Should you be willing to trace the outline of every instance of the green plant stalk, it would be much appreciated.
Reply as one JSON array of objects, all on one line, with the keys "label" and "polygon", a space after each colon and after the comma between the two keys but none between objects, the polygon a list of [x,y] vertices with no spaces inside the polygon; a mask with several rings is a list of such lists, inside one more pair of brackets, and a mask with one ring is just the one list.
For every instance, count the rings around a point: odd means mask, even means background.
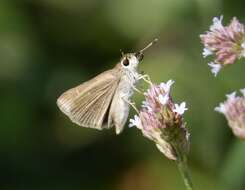
[{"label": "green plant stalk", "polygon": [[186,155],[185,155],[179,151],[176,151],[177,155],[177,159],[176,162],[179,170],[182,177],[187,190],[194,190],[194,189],[191,177],[188,166],[187,162],[187,158]]}]

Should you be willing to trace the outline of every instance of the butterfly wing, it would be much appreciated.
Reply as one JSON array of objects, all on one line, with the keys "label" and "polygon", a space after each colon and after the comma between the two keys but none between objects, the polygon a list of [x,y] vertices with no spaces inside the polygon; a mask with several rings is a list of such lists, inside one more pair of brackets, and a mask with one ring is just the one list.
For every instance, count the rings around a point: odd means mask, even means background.
[{"label": "butterfly wing", "polygon": [[[118,84],[120,80],[120,70],[114,69],[107,71],[88,81],[78,86],[67,91],[60,96],[57,101],[57,104],[61,111],[67,115],[72,121],[80,126],[98,129],[103,129],[102,125],[111,103],[114,94],[117,88]],[[107,125],[104,126],[107,127]]]}]

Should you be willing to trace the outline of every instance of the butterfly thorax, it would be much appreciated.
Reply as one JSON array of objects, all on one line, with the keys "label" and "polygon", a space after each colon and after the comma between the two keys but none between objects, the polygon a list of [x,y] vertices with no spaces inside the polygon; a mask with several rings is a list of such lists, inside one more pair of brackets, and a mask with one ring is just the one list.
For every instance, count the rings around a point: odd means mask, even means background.
[{"label": "butterfly thorax", "polygon": [[123,73],[121,78],[119,84],[118,88],[121,93],[120,92],[121,96],[122,96],[128,100],[130,100],[130,99],[133,94],[135,85],[136,85],[138,80],[139,76],[138,72],[135,69],[134,71],[130,70],[131,71],[127,70],[123,70]]}]

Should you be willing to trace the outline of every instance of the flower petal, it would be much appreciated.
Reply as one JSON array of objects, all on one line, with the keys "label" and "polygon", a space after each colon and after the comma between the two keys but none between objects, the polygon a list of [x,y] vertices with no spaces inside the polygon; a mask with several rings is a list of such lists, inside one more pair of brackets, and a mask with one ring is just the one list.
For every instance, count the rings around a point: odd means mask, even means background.
[{"label": "flower petal", "polygon": [[160,88],[162,88],[163,89],[165,93],[169,93],[170,91],[170,87],[171,89],[172,84],[174,84],[174,81],[172,80],[167,81],[166,83],[162,83],[160,84]]},{"label": "flower petal", "polygon": [[240,91],[243,95],[245,98],[245,87],[244,89],[240,89]]},{"label": "flower petal", "polygon": [[213,52],[207,48],[204,48],[202,54],[205,59],[207,56],[214,54],[213,53]]},{"label": "flower petal", "polygon": [[232,93],[226,95],[226,96],[228,100],[228,101],[232,101],[236,99],[236,92],[232,92]]},{"label": "flower petal", "polygon": [[221,104],[217,107],[216,106],[214,110],[216,111],[224,114],[226,112],[226,108],[224,104],[223,103],[219,103]]},{"label": "flower petal", "polygon": [[163,96],[161,93],[158,98],[160,103],[164,106],[168,103],[169,99],[169,94],[168,93]]},{"label": "flower petal", "polygon": [[213,23],[210,27],[210,29],[211,31],[218,30],[222,28],[223,28],[222,22],[223,18],[223,15],[221,15],[220,18],[216,17],[213,18]]},{"label": "flower petal", "polygon": [[221,64],[213,63],[215,62],[211,62],[207,64],[211,67],[211,72],[215,75],[213,76],[217,76],[218,73],[222,67]]},{"label": "flower petal", "polygon": [[186,110],[188,110],[188,108],[186,108],[186,103],[184,102],[183,101],[180,105],[176,104],[175,103],[175,108],[172,110],[175,112],[179,114],[179,115],[183,115]]},{"label": "flower petal", "polygon": [[130,122],[129,125],[130,128],[135,126],[140,129],[142,128],[142,126],[140,118],[136,115],[135,114],[134,119],[130,119],[129,122]]}]

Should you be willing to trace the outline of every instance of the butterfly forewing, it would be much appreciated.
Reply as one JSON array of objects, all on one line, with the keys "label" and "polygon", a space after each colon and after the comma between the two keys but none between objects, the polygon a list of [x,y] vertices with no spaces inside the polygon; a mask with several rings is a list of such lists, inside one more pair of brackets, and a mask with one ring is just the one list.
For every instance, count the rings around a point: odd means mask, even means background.
[{"label": "butterfly forewing", "polygon": [[117,87],[120,80],[120,71],[115,68],[105,72],[92,79],[91,80],[80,85],[65,92],[58,98],[57,103],[62,112],[63,112],[75,123],[81,126],[99,129],[102,129],[102,125],[105,118],[107,112],[110,106],[112,99]]},{"label": "butterfly forewing", "polygon": [[102,124],[104,119],[104,117],[110,105],[115,89],[118,86],[113,82],[111,81],[106,84],[105,83],[106,87],[105,89],[100,89],[92,90],[94,91],[90,94],[86,96],[81,97],[77,100],[76,104],[79,105],[72,110],[71,111],[73,117],[71,117],[72,121],[80,125],[85,127],[98,128],[102,128]]}]

